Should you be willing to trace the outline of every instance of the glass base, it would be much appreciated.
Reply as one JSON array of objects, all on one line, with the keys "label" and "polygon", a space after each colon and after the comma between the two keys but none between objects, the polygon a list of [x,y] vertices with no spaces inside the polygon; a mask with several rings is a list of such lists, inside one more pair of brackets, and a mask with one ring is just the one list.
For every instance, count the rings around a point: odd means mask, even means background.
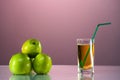
[{"label": "glass base", "polygon": [[79,74],[85,76],[83,75],[93,76],[94,72],[94,68],[89,69],[85,70],[87,69],[83,69],[79,68],[78,71]]},{"label": "glass base", "polygon": [[78,73],[78,80],[94,80],[94,74],[88,74],[90,75],[86,74],[88,75],[84,74]]}]

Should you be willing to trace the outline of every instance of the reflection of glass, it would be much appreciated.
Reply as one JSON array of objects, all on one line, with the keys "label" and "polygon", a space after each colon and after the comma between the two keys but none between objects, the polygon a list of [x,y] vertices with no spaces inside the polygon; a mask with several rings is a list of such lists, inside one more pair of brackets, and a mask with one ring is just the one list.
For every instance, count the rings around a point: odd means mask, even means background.
[{"label": "reflection of glass", "polygon": [[78,73],[78,80],[94,80],[94,75],[82,75]]},{"label": "reflection of glass", "polygon": [[51,80],[50,76],[48,75],[13,75],[8,79],[11,80]]},{"label": "reflection of glass", "polygon": [[78,72],[83,73],[93,73],[94,71],[94,40],[90,39],[77,39],[77,43],[78,53]]}]

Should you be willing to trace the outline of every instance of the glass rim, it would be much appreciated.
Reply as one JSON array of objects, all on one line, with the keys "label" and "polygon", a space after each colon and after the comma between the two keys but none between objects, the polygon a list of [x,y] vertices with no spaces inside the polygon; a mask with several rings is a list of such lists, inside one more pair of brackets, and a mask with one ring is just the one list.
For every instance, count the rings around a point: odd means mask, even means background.
[{"label": "glass rim", "polygon": [[[77,38],[76,40],[78,41],[79,40],[92,40],[91,38]],[[96,39],[93,39],[93,41],[94,40]]]},{"label": "glass rim", "polygon": [[77,38],[77,40],[90,40],[92,38]]},{"label": "glass rim", "polygon": [[95,43],[95,39],[92,40],[91,38],[77,38],[76,42],[77,40],[77,45],[83,44],[85,43],[79,43],[85,41],[86,43],[86,40],[88,44],[90,40],[91,41],[93,42],[91,43]]}]

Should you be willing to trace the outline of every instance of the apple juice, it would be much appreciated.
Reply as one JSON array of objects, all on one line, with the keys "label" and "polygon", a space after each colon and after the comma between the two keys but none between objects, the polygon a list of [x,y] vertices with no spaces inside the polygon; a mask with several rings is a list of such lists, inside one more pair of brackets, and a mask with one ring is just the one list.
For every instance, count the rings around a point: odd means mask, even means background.
[{"label": "apple juice", "polygon": [[[81,66],[80,61],[84,61],[84,59],[89,48],[90,48],[90,44],[79,44],[78,46],[77,44],[78,50],[78,62],[80,68]],[[93,65],[92,61],[94,58],[94,44],[92,44],[92,51],[89,51],[88,56],[87,55],[86,60],[82,68],[85,69],[89,69],[93,67]],[[92,55],[91,57],[90,52],[93,52],[91,53]]]}]

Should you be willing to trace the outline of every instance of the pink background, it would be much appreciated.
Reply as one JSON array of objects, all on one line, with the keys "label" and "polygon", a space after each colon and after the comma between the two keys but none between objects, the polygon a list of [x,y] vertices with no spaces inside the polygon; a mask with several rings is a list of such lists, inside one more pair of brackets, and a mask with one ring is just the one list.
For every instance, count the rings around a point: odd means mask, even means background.
[{"label": "pink background", "polygon": [[0,64],[8,64],[9,62],[10,57],[15,53],[21,51],[21,47],[23,42],[28,39],[31,38],[35,38],[40,40],[42,44],[43,48],[43,52],[46,53],[51,56],[53,60],[53,64],[77,64],[77,54],[76,39],[79,38],[90,38],[95,29],[96,25],[99,23],[108,22],[108,21],[112,22],[112,25],[107,26],[103,28],[100,28],[97,34],[95,42],[95,64],[98,65],[120,65],[120,31],[120,0],[0,0]]}]

